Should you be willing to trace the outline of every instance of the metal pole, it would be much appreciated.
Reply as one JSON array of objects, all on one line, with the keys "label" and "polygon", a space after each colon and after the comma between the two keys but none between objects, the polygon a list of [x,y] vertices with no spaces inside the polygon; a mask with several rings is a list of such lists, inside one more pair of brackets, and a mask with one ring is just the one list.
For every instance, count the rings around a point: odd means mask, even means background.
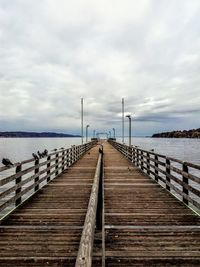
[{"label": "metal pole", "polygon": [[95,138],[95,134],[96,130],[93,130],[93,138]]},{"label": "metal pole", "polygon": [[129,146],[131,146],[131,116],[129,115],[125,116],[129,119]]},{"label": "metal pole", "polygon": [[91,125],[87,125],[86,128],[86,144],[88,141],[88,127]]},{"label": "metal pole", "polygon": [[83,98],[81,98],[81,131],[82,143],[83,145]]},{"label": "metal pole", "polygon": [[122,98],[122,143],[124,143],[124,98]]},{"label": "metal pole", "polygon": [[129,119],[129,146],[131,146],[131,116]]},{"label": "metal pole", "polygon": [[113,128],[113,136],[115,139],[115,128]]},{"label": "metal pole", "polygon": [[111,131],[109,131],[109,138],[111,138]]}]

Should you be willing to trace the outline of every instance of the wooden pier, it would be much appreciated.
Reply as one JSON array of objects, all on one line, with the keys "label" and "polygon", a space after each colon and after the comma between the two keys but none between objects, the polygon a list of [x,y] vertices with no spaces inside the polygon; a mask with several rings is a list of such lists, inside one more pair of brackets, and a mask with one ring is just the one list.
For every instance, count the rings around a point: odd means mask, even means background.
[{"label": "wooden pier", "polygon": [[[27,167],[33,172],[30,177],[23,179],[23,172],[27,175],[27,171],[19,170],[19,164],[15,165],[18,174],[13,174],[0,180],[0,186],[5,187],[5,181],[13,182],[10,177],[17,180],[13,189],[14,194],[9,197],[9,192],[7,187],[0,192],[1,200],[0,207],[2,211],[18,199],[17,207],[1,219],[0,230],[0,266],[16,267],[35,266],[77,266],[128,266],[200,266],[200,217],[186,205],[185,201],[194,208],[198,208],[199,189],[193,189],[190,178],[199,183],[200,179],[197,174],[190,174],[189,170],[182,172],[185,178],[178,182],[179,187],[175,190],[175,185],[172,181],[173,177],[180,179],[171,171],[179,168],[169,164],[169,159],[164,158],[165,164],[158,158],[163,156],[149,152],[141,151],[137,148],[130,148],[115,142],[103,142],[104,156],[99,151],[100,146],[94,142],[85,146],[78,146],[64,151],[56,152],[42,163],[33,162],[35,167]],[[31,181],[31,176],[34,182],[32,186],[27,186],[36,191],[27,200],[19,199],[24,190],[20,185],[25,184],[24,180]],[[182,201],[178,200],[172,194],[174,192],[182,194]],[[40,185],[44,180],[48,183],[39,189],[35,186]],[[58,172],[53,179],[49,179],[50,173],[54,174]],[[39,170],[40,164],[48,169]],[[41,179],[39,173],[46,174]],[[164,169],[167,174],[164,179]],[[183,189],[179,189],[182,182]],[[198,166],[192,166],[198,170]],[[189,192],[195,195],[195,199]],[[46,164],[51,163],[51,167]]]}]

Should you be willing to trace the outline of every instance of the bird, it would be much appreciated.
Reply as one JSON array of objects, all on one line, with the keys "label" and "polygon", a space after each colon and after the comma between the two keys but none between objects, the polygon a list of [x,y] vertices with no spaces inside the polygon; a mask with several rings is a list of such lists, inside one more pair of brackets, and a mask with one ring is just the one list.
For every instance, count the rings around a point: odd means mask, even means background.
[{"label": "bird", "polygon": [[154,152],[154,149],[150,149],[150,151]]},{"label": "bird", "polygon": [[33,158],[36,160],[40,159],[39,158],[35,153],[32,153]]},{"label": "bird", "polygon": [[42,153],[39,152],[41,151],[37,151],[37,153],[40,159],[43,157]]},{"label": "bird", "polygon": [[43,153],[42,153],[44,157],[48,155],[48,150],[46,148]]},{"label": "bird", "polygon": [[6,166],[6,167],[10,167],[14,165],[8,158],[3,158],[2,160],[2,164]]},{"label": "bird", "polygon": [[57,151],[57,149],[53,149],[52,151]]},{"label": "bird", "polygon": [[65,148],[63,147],[59,148],[63,150]]}]

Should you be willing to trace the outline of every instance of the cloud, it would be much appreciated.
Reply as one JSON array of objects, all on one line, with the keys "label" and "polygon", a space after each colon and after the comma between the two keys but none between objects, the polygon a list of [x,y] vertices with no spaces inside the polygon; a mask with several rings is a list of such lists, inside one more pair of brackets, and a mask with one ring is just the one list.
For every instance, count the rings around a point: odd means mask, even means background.
[{"label": "cloud", "polygon": [[118,135],[121,131],[121,98],[125,97],[125,111],[132,113],[134,122],[133,129],[135,134],[149,135],[155,131],[177,128],[199,127],[199,109],[200,97],[199,93],[200,45],[199,30],[200,20],[199,16],[200,4],[198,0],[189,1],[185,0],[169,1],[144,0],[140,1],[132,0],[112,0],[108,1],[86,0],[67,1],[63,0],[18,0],[12,1],[0,0],[0,114],[1,130],[47,130],[80,133],[80,98],[84,96],[84,122],[91,125],[91,129],[108,129],[115,127]]}]

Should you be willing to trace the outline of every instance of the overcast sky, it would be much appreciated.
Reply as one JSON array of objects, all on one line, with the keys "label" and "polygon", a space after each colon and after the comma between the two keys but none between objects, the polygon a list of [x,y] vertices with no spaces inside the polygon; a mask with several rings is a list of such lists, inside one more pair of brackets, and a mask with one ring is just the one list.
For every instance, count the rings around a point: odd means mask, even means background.
[{"label": "overcast sky", "polygon": [[[90,130],[108,131],[115,127],[118,135],[121,135],[121,98],[125,97],[125,112],[133,114],[133,135],[149,135],[155,132],[168,130],[198,128],[200,115],[200,0],[44,0],[0,0],[0,131],[12,130],[53,131],[80,134],[80,98],[84,97],[84,124],[90,124]],[[125,129],[127,133],[128,123],[126,119]]]}]

